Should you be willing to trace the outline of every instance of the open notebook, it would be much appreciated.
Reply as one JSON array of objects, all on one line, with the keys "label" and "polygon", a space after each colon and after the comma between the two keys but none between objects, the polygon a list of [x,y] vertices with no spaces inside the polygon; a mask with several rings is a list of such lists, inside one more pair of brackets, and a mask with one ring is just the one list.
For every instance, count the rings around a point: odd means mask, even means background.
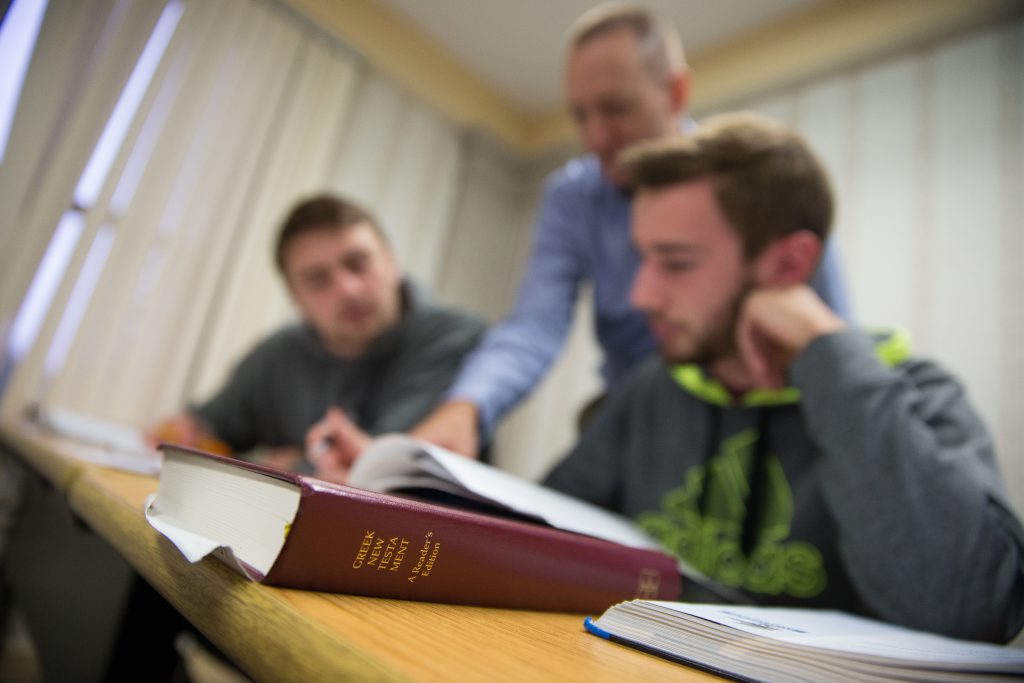
[{"label": "open notebook", "polygon": [[108,467],[146,474],[156,474],[160,471],[161,458],[158,452],[146,443],[142,430],[136,427],[54,406],[35,406],[29,413],[30,419],[46,432],[78,442],[81,446],[68,453],[74,457]]}]

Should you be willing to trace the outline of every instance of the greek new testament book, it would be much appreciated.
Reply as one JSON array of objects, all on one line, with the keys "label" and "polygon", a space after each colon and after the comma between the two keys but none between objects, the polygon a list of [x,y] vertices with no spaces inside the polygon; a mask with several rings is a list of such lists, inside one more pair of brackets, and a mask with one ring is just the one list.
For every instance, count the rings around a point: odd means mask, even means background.
[{"label": "greek new testament book", "polygon": [[977,681],[1020,680],[1024,675],[1024,650],[1004,646],[953,639],[837,611],[796,608],[696,604],[670,601],[634,600],[611,606],[598,619],[586,618],[584,627],[594,635],[699,669],[742,681],[788,682],[797,681]]},{"label": "greek new testament book", "polygon": [[[170,444],[161,445],[164,457],[158,491],[146,501],[146,518],[193,563],[212,554],[251,580],[269,585],[320,591],[457,604],[590,613],[629,598],[679,599],[684,583],[678,562],[626,520],[585,504],[573,513],[575,500],[493,468],[400,436],[377,438],[352,475],[352,485],[342,485]],[[403,482],[395,492],[384,492],[395,469],[383,466],[381,462],[393,460],[436,464],[450,475]],[[497,501],[455,487],[467,463],[477,478],[501,489]],[[542,503],[506,507],[500,499],[509,495],[522,499],[531,488]],[[423,492],[443,480],[440,503],[423,499]]]}]

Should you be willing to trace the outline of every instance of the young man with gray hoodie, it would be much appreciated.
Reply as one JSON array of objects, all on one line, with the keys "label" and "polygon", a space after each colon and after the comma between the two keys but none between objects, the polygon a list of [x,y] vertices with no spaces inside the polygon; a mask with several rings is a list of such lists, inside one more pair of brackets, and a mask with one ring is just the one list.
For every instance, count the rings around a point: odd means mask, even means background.
[{"label": "young man with gray hoodie", "polygon": [[622,163],[634,187],[632,236],[642,259],[630,293],[634,306],[646,313],[661,354],[638,367],[608,399],[575,449],[547,475],[547,485],[633,517],[670,549],[708,575],[743,592],[760,604],[835,608],[962,638],[1009,641],[1024,624],[1024,531],[1006,496],[988,433],[956,379],[933,363],[910,357],[904,334],[870,335],[851,328],[805,284],[819,260],[832,220],[832,195],[822,167],[800,137],[782,125],[747,113],[707,119],[691,136],[674,136],[629,149]]}]

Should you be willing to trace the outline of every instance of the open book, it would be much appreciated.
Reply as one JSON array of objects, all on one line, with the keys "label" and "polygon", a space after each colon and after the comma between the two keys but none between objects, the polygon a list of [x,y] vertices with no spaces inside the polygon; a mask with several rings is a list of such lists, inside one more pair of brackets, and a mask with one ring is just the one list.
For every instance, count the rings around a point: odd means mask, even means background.
[{"label": "open book", "polygon": [[585,628],[595,635],[720,675],[744,681],[857,681],[908,680],[919,681],[1020,680],[1024,673],[1024,650],[959,640],[913,630],[836,611],[807,609],[712,605],[636,600],[611,606],[597,619],[586,619]]},{"label": "open book", "polygon": [[348,484],[360,488],[382,492],[409,492],[419,497],[541,522],[557,528],[597,537],[635,547],[662,550],[659,545],[626,518],[547,488],[502,470],[456,454],[437,446],[402,435],[394,434],[377,438],[356,462],[350,473]]}]

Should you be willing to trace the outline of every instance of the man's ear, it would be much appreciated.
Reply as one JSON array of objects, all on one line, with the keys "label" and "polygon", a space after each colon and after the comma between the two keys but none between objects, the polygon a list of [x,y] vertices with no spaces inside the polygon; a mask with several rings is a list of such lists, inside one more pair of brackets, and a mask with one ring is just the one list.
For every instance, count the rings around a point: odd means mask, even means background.
[{"label": "man's ear", "polygon": [[691,91],[692,83],[692,77],[689,68],[684,68],[669,75],[669,91],[670,103],[674,116],[678,117],[687,109]]},{"label": "man's ear", "polygon": [[771,243],[754,259],[754,274],[758,286],[787,286],[807,282],[817,267],[822,251],[822,242],[815,234],[807,230],[801,230],[789,234]]}]

